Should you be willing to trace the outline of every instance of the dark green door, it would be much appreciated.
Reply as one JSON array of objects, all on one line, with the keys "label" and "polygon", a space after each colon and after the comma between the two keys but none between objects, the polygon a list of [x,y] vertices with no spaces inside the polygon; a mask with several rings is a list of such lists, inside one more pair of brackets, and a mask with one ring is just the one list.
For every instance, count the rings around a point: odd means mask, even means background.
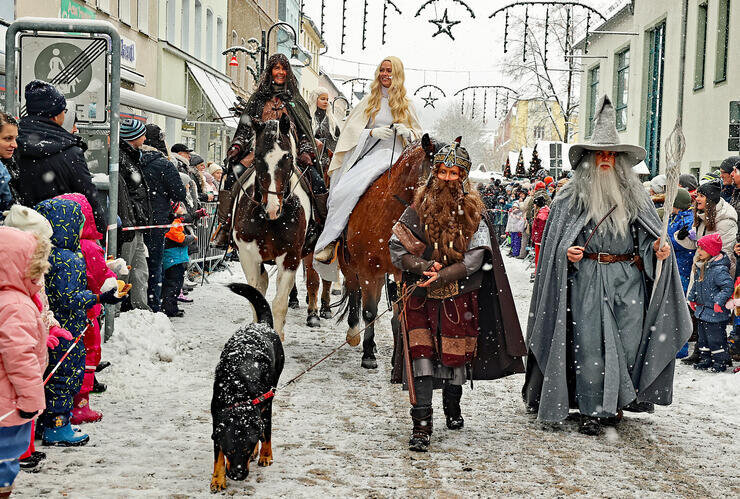
[{"label": "dark green door", "polygon": [[651,177],[659,174],[661,126],[664,66],[665,44],[665,21],[651,30],[647,34],[649,49],[647,88],[647,100],[645,121],[646,125],[645,132],[645,147],[647,151],[646,164],[651,173]]}]

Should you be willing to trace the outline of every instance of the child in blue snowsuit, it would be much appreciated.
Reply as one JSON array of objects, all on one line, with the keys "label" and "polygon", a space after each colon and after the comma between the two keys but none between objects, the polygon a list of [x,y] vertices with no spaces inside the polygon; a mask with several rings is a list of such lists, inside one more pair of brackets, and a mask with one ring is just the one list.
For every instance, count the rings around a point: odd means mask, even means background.
[{"label": "child in blue snowsuit", "polygon": [[[61,199],[48,199],[38,204],[33,208],[48,220],[53,230],[51,239],[52,247],[49,259],[51,267],[45,278],[46,288],[50,308],[62,328],[67,330],[76,338],[83,335],[88,325],[87,310],[99,303],[115,304],[121,300],[115,297],[116,288],[98,296],[87,289],[86,266],[80,247],[80,238],[85,218],[79,204],[73,201]],[[43,445],[72,446],[85,445],[89,440],[88,435],[73,430],[68,419],[73,406],[73,398],[80,390],[85,368],[85,345],[81,340],[71,351],[45,386],[46,410],[38,424],[43,428]],[[60,337],[58,346],[49,351],[49,361],[45,378],[74,342]]]},{"label": "child in blue snowsuit", "polygon": [[[676,241],[676,234],[682,239],[686,237],[693,227],[694,215],[691,208],[692,199],[690,193],[681,187],[678,191],[673,207],[673,213],[669,220],[668,231],[668,235],[671,240],[684,293],[687,293],[693,265],[693,261],[696,250],[691,250],[684,247]],[[675,358],[684,358],[688,356],[688,344],[687,342],[677,354]]]},{"label": "child in blue snowsuit", "polygon": [[694,261],[694,283],[688,295],[689,304],[697,318],[698,334],[698,347],[700,354],[700,361],[694,365],[695,369],[708,370],[715,372],[724,372],[729,364],[731,365],[727,346],[726,327],[731,312],[724,306],[733,295],[733,280],[729,272],[730,266],[729,258],[722,251],[722,240],[718,233],[703,236],[697,243],[698,247]]}]

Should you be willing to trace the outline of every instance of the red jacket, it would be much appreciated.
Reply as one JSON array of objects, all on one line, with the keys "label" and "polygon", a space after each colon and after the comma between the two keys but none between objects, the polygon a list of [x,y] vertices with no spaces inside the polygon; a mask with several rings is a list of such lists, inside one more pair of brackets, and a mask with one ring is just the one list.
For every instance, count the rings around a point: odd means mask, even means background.
[{"label": "red jacket", "polygon": [[545,207],[540,208],[535,217],[533,221],[532,234],[532,241],[537,244],[541,243],[547,219],[549,215],[550,209],[548,206],[543,206]]}]

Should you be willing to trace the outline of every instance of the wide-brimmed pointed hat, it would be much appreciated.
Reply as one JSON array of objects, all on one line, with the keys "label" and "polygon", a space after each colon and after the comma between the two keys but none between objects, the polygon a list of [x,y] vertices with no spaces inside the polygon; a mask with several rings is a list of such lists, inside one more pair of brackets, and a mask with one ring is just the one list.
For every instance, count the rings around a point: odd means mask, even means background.
[{"label": "wide-brimmed pointed hat", "polygon": [[597,104],[595,116],[593,122],[593,131],[590,143],[574,144],[569,151],[569,159],[573,169],[579,166],[585,154],[589,151],[613,151],[624,155],[629,161],[631,166],[635,166],[646,158],[646,150],[639,146],[624,144],[620,144],[619,138],[616,127],[616,112],[609,97],[605,94]]}]

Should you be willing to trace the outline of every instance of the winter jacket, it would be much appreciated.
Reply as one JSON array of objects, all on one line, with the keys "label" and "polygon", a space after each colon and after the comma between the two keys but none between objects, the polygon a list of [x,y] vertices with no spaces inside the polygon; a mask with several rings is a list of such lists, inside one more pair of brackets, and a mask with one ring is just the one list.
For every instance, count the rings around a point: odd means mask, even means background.
[{"label": "winter jacket", "polygon": [[723,245],[723,251],[728,255],[732,255],[733,247],[737,239],[738,227],[737,223],[738,217],[737,213],[733,207],[722,199],[716,204],[716,229],[713,231],[707,231],[705,221],[706,216],[704,212],[696,213],[700,220],[699,224],[696,228],[696,241],[687,237],[683,239],[677,239],[678,244],[687,249],[692,250],[697,250],[696,242],[700,239],[705,235],[713,233],[718,233],[722,239]]},{"label": "winter jacket", "polygon": [[[729,202],[736,211],[738,215],[738,219],[740,222],[740,188],[736,187],[734,190]],[[738,242],[740,242],[740,231],[737,236],[738,238]]]},{"label": "winter jacket", "polygon": [[[730,311],[725,308],[725,304],[733,293],[733,279],[730,274],[730,259],[723,253],[707,261],[703,280],[699,281],[701,270],[698,263],[694,271],[693,284],[687,298],[689,302],[696,302],[696,308],[694,312],[695,317],[706,322],[719,323],[728,321],[730,317]],[[721,314],[713,310],[716,303],[722,308]]]},{"label": "winter jacket", "polygon": [[49,259],[51,267],[46,276],[46,291],[51,309],[62,327],[76,336],[83,332],[87,325],[87,311],[96,305],[97,301],[95,294],[87,289],[86,265],[80,247],[80,232],[85,220],[81,206],[73,201],[61,199],[51,199],[39,203],[34,209],[50,221],[53,231],[51,239],[52,247]]},{"label": "winter jacket", "polygon": [[165,235],[165,246],[163,258],[163,270],[175,265],[189,262],[188,247],[196,242],[195,236],[186,234],[183,226],[181,218],[177,218],[172,223],[175,227],[171,227]]},{"label": "winter jacket", "polygon": [[2,161],[0,161],[0,220],[3,220],[2,211],[8,210],[14,201],[10,188],[10,184],[11,176]]},{"label": "winter jacket", "polygon": [[729,183],[731,184],[724,184],[722,185],[721,194],[721,198],[725,201],[729,203],[731,199],[735,189],[734,183]]},{"label": "winter jacket", "polygon": [[16,152],[18,176],[11,181],[19,197],[18,202],[30,207],[44,200],[49,199],[61,194],[78,192],[84,195],[92,207],[98,231],[104,232],[106,227],[105,213],[97,197],[98,192],[94,185],[84,157],[87,146],[82,139],[68,132],[60,126],[48,119],[34,116],[26,116],[20,120],[18,146]]},{"label": "winter jacket", "polygon": [[691,250],[684,247],[676,241],[675,234],[683,228],[691,230],[693,223],[693,211],[689,209],[677,213],[672,215],[669,220],[668,233],[672,243],[683,288],[685,294],[688,290],[688,287],[691,275],[691,271],[695,250]]},{"label": "winter jacket", "polygon": [[42,320],[40,300],[34,298],[41,288],[40,282],[34,282],[26,276],[30,266],[43,264],[42,255],[36,251],[40,243],[36,235],[9,227],[0,227],[0,259],[3,263],[0,268],[0,417],[13,410],[11,415],[0,422],[3,427],[19,425],[29,422],[18,415],[18,409],[28,412],[42,411],[45,407],[45,401],[42,375],[47,363],[46,342],[48,330]]},{"label": "winter jacket", "polygon": [[518,202],[513,204],[513,205],[509,212],[509,215],[506,227],[506,232],[515,233],[519,233],[523,232],[526,228],[526,221],[519,206],[522,202]]},{"label": "winter jacket", "polygon": [[[140,226],[143,225],[150,225],[151,217],[151,208],[146,180],[142,172],[142,155],[141,151],[133,148],[128,142],[121,140],[120,145],[119,170],[119,182],[121,179],[125,183],[127,190],[128,211],[129,211],[132,224]],[[119,208],[122,202],[119,198]]]},{"label": "winter jacket", "polygon": [[549,216],[550,208],[546,205],[539,209],[533,221],[532,228],[532,242],[539,244],[542,240],[546,223]]},{"label": "winter jacket", "polygon": [[535,214],[538,210],[536,205],[534,204],[534,200],[540,198],[544,198],[545,202],[545,206],[549,206],[552,201],[546,189],[539,189],[529,197],[528,197],[522,210],[525,214],[525,218],[529,226],[531,226],[534,220]]},{"label": "winter jacket", "polygon": [[183,203],[186,199],[186,192],[176,167],[159,151],[152,147],[144,145],[141,149],[142,153],[142,171],[148,187],[152,214],[152,224],[157,225],[169,224],[171,217],[171,203],[178,201]]}]

